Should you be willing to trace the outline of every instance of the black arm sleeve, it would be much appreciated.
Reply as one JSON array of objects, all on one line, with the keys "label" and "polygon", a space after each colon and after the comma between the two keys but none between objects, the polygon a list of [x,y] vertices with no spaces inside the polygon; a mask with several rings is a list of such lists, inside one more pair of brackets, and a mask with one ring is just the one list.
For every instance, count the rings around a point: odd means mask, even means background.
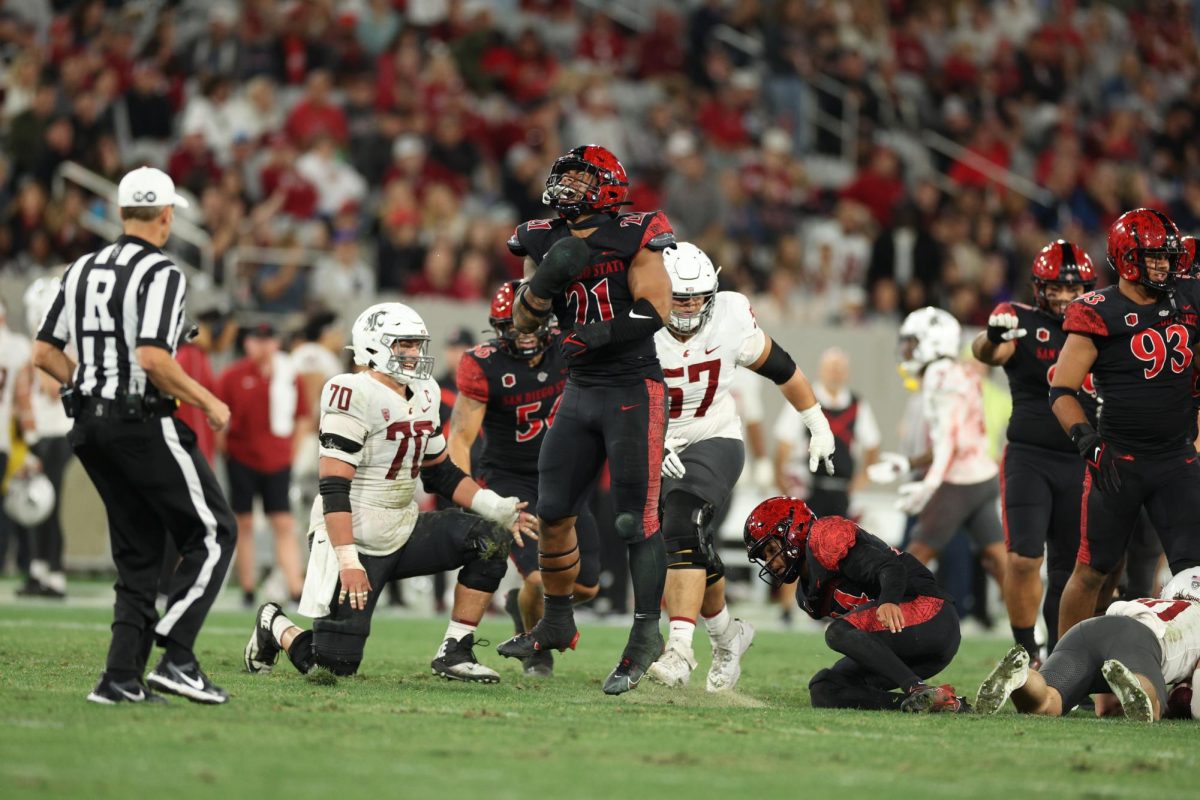
[{"label": "black arm sleeve", "polygon": [[[644,298],[636,301],[628,312],[611,320],[591,323],[576,329],[576,333],[581,333],[581,338],[585,338],[593,349],[613,344],[649,338],[663,327],[663,321],[653,304]],[[586,328],[586,335],[580,332]]]},{"label": "black arm sleeve", "polygon": [[319,493],[322,499],[324,513],[335,513],[339,512],[352,513],[352,509],[349,495],[351,484],[351,479],[337,476],[319,478]]},{"label": "black arm sleeve", "polygon": [[422,467],[420,471],[423,486],[428,491],[452,501],[452,495],[462,480],[468,477],[461,469],[447,457],[441,461],[431,466]]},{"label": "black arm sleeve", "polygon": [[891,551],[873,548],[865,545],[860,542],[852,547],[839,565],[839,571],[847,578],[859,584],[869,584],[877,581],[880,587],[878,604],[892,603],[897,604],[902,601],[907,587],[907,571],[901,558]]},{"label": "black arm sleeve", "polygon": [[784,384],[795,374],[796,364],[790,355],[776,342],[772,340],[767,357],[764,361],[755,371],[759,374],[771,380],[778,385]]}]

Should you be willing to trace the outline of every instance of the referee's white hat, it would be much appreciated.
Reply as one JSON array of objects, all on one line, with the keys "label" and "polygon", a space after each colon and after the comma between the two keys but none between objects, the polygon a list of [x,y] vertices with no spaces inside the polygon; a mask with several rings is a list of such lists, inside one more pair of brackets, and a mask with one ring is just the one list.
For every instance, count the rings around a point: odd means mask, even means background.
[{"label": "referee's white hat", "polygon": [[164,172],[155,168],[142,166],[128,173],[122,178],[118,187],[118,206],[123,208],[128,207],[148,207],[172,205],[185,208],[189,206],[187,199],[176,193],[173,180]]}]

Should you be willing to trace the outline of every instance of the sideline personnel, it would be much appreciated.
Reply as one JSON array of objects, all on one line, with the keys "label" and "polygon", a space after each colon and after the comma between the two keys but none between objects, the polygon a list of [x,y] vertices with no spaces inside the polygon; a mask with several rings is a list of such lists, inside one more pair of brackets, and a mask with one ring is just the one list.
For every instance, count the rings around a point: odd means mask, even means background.
[{"label": "sideline personnel", "polygon": [[[234,517],[190,428],[172,417],[180,400],[199,407],[214,430],[225,429],[231,415],[227,406],[185,373],[173,356],[185,326],[186,277],[160,249],[169,237],[176,205],[187,207],[168,175],[156,169],[143,167],[128,173],[119,183],[118,198],[124,233],[114,243],[71,264],[38,332],[33,354],[34,364],[64,384],[63,402],[75,422],[68,439],[106,505],[112,554],[118,570],[111,643],[105,671],[87,700],[103,704],[164,701],[147,687],[142,678],[154,641],[166,650],[147,680],[151,687],[204,703],[225,703],[229,696],[202,672],[193,652],[194,641],[222,585],[234,549]],[[168,530],[182,558],[172,579],[166,613],[159,619],[155,607],[157,584]],[[77,365],[63,350],[73,342],[80,356]]]}]

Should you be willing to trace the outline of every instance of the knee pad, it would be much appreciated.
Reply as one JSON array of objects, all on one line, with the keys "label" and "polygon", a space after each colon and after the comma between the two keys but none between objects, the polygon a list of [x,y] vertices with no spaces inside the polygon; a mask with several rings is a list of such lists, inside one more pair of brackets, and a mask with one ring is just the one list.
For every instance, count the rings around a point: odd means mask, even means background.
[{"label": "knee pad", "polygon": [[290,661],[301,674],[307,674],[316,663],[312,645],[314,633],[310,630],[305,630],[294,638],[287,652]]},{"label": "knee pad", "polygon": [[470,589],[493,594],[497,589],[507,570],[507,561],[502,558],[477,558],[464,565],[458,573],[458,583]]},{"label": "knee pad", "polygon": [[[348,676],[356,673],[363,657],[366,637],[361,635],[326,632],[321,635],[319,640],[313,639],[315,645],[312,649],[316,665],[323,667],[338,676]],[[293,642],[293,651],[299,638]]]},{"label": "knee pad", "polygon": [[707,524],[711,518],[711,506],[692,494],[684,492],[672,492],[666,499],[661,528],[668,557],[668,569],[704,569],[710,573],[709,585],[720,577],[711,577],[713,562],[724,571],[706,535]]},{"label": "knee pad", "polygon": [[619,537],[627,544],[636,544],[646,540],[645,529],[640,516],[632,512],[621,512],[615,516],[614,526]]},{"label": "knee pad", "polygon": [[724,565],[719,556],[715,551],[710,549],[707,569],[706,574],[706,586],[711,586],[721,580],[725,575]]},{"label": "knee pad", "polygon": [[843,620],[836,620],[826,628],[825,635],[825,639],[827,646],[836,651],[841,652],[840,648],[845,639],[857,632],[857,629],[849,623]]}]

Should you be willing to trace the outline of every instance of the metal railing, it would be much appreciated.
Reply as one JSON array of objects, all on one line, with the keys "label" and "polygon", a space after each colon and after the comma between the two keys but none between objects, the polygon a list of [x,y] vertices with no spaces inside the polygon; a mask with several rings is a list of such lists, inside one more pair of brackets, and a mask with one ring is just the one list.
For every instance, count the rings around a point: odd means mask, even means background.
[{"label": "metal railing", "polygon": [[[52,180],[51,191],[55,199],[61,199],[69,182],[106,201],[109,215],[103,217],[88,213],[83,214],[79,221],[82,226],[99,236],[111,240],[120,234],[121,226],[115,213],[117,184],[73,161],[68,161],[60,165]],[[205,230],[180,216],[176,216],[172,226],[172,237],[192,246],[199,254],[199,264],[190,264],[172,251],[172,255],[177,261],[214,278],[214,254],[211,237]]]},{"label": "metal railing", "polygon": [[1054,195],[1034,182],[998,164],[983,157],[964,146],[932,130],[924,129],[921,134],[921,141],[929,148],[949,158],[959,161],[982,174],[988,179],[1032,201],[1045,206],[1054,202]]}]

